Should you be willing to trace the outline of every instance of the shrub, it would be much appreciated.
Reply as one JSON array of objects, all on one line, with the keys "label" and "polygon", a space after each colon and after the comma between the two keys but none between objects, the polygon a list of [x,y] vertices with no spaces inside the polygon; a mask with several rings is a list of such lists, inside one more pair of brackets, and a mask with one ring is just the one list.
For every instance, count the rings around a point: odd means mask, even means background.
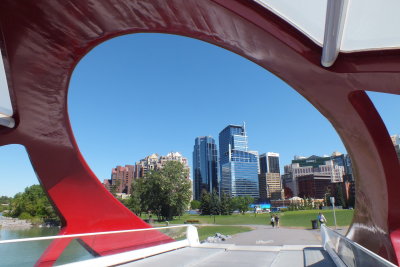
[{"label": "shrub", "polygon": [[32,219],[32,216],[27,212],[23,212],[19,215],[19,219],[28,220]]}]

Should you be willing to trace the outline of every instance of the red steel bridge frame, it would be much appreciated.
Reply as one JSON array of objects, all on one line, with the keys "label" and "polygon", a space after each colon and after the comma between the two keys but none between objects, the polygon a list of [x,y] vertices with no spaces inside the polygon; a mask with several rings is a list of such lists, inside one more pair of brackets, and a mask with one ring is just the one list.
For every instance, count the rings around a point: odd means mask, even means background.
[{"label": "red steel bridge frame", "polygon": [[[68,116],[67,103],[68,87],[71,75],[79,60],[98,44],[120,35],[136,33],[168,33],[199,39],[227,49],[252,61],[279,77],[304,97],[329,120],[338,133],[351,157],[356,184],[356,207],[353,222],[346,236],[395,263],[400,260],[400,167],[395,151],[384,123],[365,91],[400,94],[400,50],[350,53],[340,53],[333,67],[323,68],[320,63],[322,49],[293,27],[272,13],[250,0],[29,0],[1,0],[0,5],[0,43],[15,114],[16,127],[10,129],[0,126],[0,145],[21,144],[26,148],[39,180],[62,219],[63,225],[60,234],[69,234],[150,227],[122,205],[104,188],[83,159],[73,135]],[[81,239],[86,248],[97,254],[104,255],[137,247],[143,247],[171,241],[162,234],[155,234],[145,240],[138,235],[125,238]],[[43,266],[53,264],[70,241],[53,241],[37,264]]]}]

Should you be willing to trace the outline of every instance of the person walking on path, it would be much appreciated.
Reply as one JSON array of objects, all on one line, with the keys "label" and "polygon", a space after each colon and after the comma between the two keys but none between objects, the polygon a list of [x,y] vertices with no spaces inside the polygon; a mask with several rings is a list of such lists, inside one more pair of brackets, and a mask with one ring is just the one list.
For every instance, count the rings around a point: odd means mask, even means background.
[{"label": "person walking on path", "polygon": [[275,222],[275,226],[279,228],[279,219],[280,219],[276,214],[274,217]]},{"label": "person walking on path", "polygon": [[275,224],[275,219],[273,215],[271,215],[271,217],[270,222],[273,228],[274,228]]},{"label": "person walking on path", "polygon": [[324,215],[320,212],[317,217],[318,220],[320,224],[320,227],[323,223],[324,225],[327,221]]}]

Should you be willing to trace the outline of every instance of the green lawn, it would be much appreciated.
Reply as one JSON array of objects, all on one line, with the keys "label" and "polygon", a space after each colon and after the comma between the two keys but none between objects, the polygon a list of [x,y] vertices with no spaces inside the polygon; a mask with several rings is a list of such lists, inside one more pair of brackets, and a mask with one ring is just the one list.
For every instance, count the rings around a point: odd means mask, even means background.
[{"label": "green lawn", "polygon": [[[215,216],[215,224],[220,225],[263,225],[270,224],[270,214],[260,214],[246,213],[248,214],[219,215]],[[280,218],[280,226],[293,227],[311,228],[311,220],[315,220],[320,210],[305,210],[303,211],[288,211],[278,214]],[[179,219],[177,218],[169,223],[172,224],[182,224],[187,220],[198,220],[200,224],[214,224],[214,216],[189,215],[185,214]],[[353,210],[336,210],[337,224],[339,226],[349,226],[353,217]],[[323,210],[322,212],[328,221],[327,226],[334,226],[333,211],[329,210]]]},{"label": "green lawn", "polygon": [[214,236],[217,232],[218,233],[225,235],[233,235],[238,233],[247,232],[252,230],[252,228],[243,226],[198,226],[199,239],[200,241],[205,240],[205,239],[210,236]]},{"label": "green lawn", "polygon": [[[256,215],[252,213],[248,213],[243,215],[241,214],[223,215],[215,215],[215,224],[224,225],[236,225],[257,224],[267,224],[267,214],[258,214]],[[206,216],[196,215],[189,215],[186,214],[180,218],[182,219],[177,218],[169,223],[176,224],[181,224],[188,220],[198,220],[202,224],[214,224],[214,216],[204,215]]]},{"label": "green lawn", "polygon": [[[332,210],[322,210],[324,211],[316,210],[306,210],[302,211],[293,211],[281,213],[280,218],[281,218],[280,223],[281,226],[294,227],[298,227],[311,228],[311,220],[316,220],[319,212],[323,214],[327,220],[327,226],[334,226],[334,218]],[[336,210],[336,218],[338,226],[347,226],[351,223],[353,216],[353,210]]]}]

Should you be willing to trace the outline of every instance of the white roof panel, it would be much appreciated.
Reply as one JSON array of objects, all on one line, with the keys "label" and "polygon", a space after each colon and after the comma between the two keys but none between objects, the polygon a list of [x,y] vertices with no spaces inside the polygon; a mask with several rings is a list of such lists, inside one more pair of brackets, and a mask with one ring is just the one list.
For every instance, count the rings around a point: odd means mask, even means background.
[{"label": "white roof panel", "polygon": [[300,1],[296,0],[254,0],[277,15],[284,19],[302,32],[319,45],[322,46],[324,35],[327,0],[304,0]]},{"label": "white roof panel", "polygon": [[[343,0],[348,2],[347,9],[347,14],[345,19],[340,51],[345,52],[376,50],[387,49],[396,49],[400,48],[400,17],[399,13],[400,7],[400,0],[387,0],[383,1],[373,0]],[[253,0],[276,14],[301,31],[318,45],[323,46],[327,1],[329,0],[304,0],[300,1],[286,0]]]},{"label": "white roof panel", "polygon": [[367,0],[349,0],[349,7],[346,22],[344,28],[343,38],[341,48],[340,50],[349,52],[351,51],[368,50],[387,49],[400,48],[400,17],[399,13],[400,9],[400,0],[394,0],[377,1]]}]

